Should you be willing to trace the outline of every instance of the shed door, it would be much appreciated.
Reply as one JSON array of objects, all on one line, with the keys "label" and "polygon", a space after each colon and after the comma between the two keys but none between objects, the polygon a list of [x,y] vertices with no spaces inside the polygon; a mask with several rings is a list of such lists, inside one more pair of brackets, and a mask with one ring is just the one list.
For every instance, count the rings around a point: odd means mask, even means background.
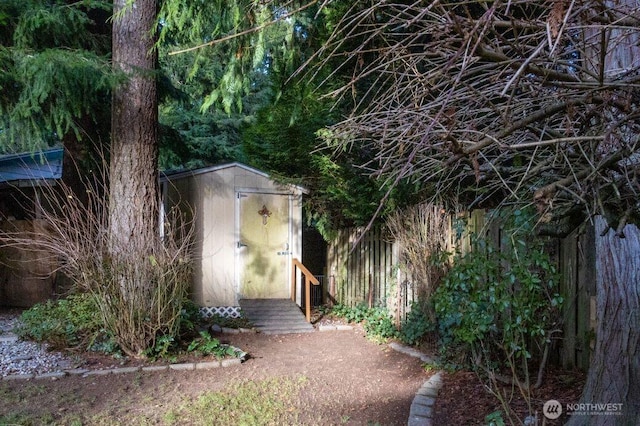
[{"label": "shed door", "polygon": [[289,278],[290,252],[290,196],[285,194],[245,193],[238,193],[239,217],[239,239],[238,243],[239,261],[239,298],[290,298]]}]

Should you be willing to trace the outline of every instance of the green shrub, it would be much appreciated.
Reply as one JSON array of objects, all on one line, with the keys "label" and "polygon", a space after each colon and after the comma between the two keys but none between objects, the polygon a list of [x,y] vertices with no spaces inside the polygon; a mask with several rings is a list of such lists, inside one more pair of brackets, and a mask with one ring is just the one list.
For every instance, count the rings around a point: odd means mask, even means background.
[{"label": "green shrub", "polygon": [[392,319],[387,309],[382,307],[375,307],[368,310],[363,322],[363,326],[368,336],[380,339],[398,338],[398,331],[394,324]]},{"label": "green shrub", "polygon": [[430,320],[422,305],[414,302],[409,313],[406,318],[402,323],[400,331],[400,337],[403,342],[410,345],[415,345],[419,343],[424,336],[428,333],[435,331],[434,321]]},{"label": "green shrub", "polygon": [[[16,332],[20,337],[40,342],[45,342],[58,349],[101,352],[122,357],[122,352],[116,341],[105,332],[94,296],[84,293],[78,293],[65,298],[35,305],[22,313]],[[226,356],[235,354],[234,349],[222,344],[205,332],[196,333],[196,329],[203,322],[199,309],[192,301],[184,300],[180,318],[180,329],[178,335],[162,334],[156,337],[154,344],[145,351],[144,355],[153,360],[162,359],[172,361],[177,360],[179,355],[187,352],[202,356],[214,355],[220,358]]]},{"label": "green shrub", "polygon": [[184,334],[182,333],[192,332],[196,330],[197,326],[203,322],[203,318],[199,307],[193,301],[189,299],[185,299],[182,303],[182,308],[180,313],[179,322],[179,333]]},{"label": "green shrub", "polygon": [[369,338],[385,340],[386,339],[398,337],[399,334],[387,309],[383,307],[378,307],[368,308],[363,302],[354,307],[350,307],[345,305],[335,305],[332,312],[335,315],[343,318],[349,322],[357,323],[361,323],[366,333]]},{"label": "green shrub", "polygon": [[147,348],[144,352],[144,356],[154,361],[161,359],[164,359],[173,362],[177,361],[177,354],[179,350],[174,336],[168,334],[164,334],[157,337],[154,342],[154,345]]},{"label": "green shrub", "polygon": [[358,323],[362,322],[366,318],[367,314],[369,308],[364,303],[360,303],[353,307],[342,304],[335,305],[332,310],[332,313],[337,316],[343,318],[350,323]]},{"label": "green shrub", "polygon": [[[72,295],[64,299],[37,304],[22,313],[19,326],[16,331],[19,336],[39,342],[45,342],[59,349],[89,350],[102,345],[109,347],[110,338],[105,331],[99,315],[96,301],[94,297],[88,294],[81,293]],[[111,350],[117,350],[112,345]]]},{"label": "green shrub", "polygon": [[506,424],[501,411],[495,411],[485,416],[485,424],[488,426],[505,426]]},{"label": "green shrub", "polygon": [[504,234],[508,236],[502,243],[502,250],[498,251],[485,239],[478,239],[472,252],[457,257],[451,269],[433,296],[438,324],[438,330],[443,344],[450,354],[452,348],[464,351],[477,363],[480,359],[487,369],[510,363],[517,365],[532,358],[534,350],[540,351],[545,345],[549,344],[551,331],[559,327],[562,298],[556,293],[558,274],[545,249],[543,241],[534,237],[532,214],[517,210],[509,213]]},{"label": "green shrub", "polygon": [[219,340],[212,337],[207,331],[201,331],[200,336],[192,341],[187,350],[188,352],[203,356],[212,355],[216,356],[218,358],[223,358],[226,356],[235,356],[236,352],[235,349],[227,345],[221,344]]},{"label": "green shrub", "polygon": [[[561,310],[562,298],[556,291],[559,277],[541,239],[535,238],[534,214],[519,210],[502,212],[503,236],[499,251],[485,238],[478,238],[472,252],[459,256],[434,295],[435,310],[445,355],[460,362],[466,360],[484,381],[485,385],[500,402],[503,409],[489,415],[485,420],[489,425],[505,425],[503,414],[512,425],[518,417],[509,403],[516,386],[527,402],[529,413],[533,414],[532,377],[542,378],[553,333],[561,329]],[[505,386],[497,377],[507,377],[512,386]],[[537,365],[538,373],[534,376],[530,370]]]}]

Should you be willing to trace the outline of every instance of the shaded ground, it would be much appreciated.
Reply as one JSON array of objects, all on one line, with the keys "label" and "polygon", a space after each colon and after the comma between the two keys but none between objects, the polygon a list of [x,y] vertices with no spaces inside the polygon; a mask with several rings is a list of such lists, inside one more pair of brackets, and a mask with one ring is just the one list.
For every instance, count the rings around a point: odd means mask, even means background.
[{"label": "shaded ground", "polygon": [[[443,386],[436,401],[434,415],[434,425],[442,426],[451,425],[486,425],[485,416],[498,411],[503,411],[498,399],[487,392],[475,373],[459,371],[452,373],[443,373]],[[585,380],[585,374],[578,371],[560,371],[551,369],[547,373],[542,386],[538,389],[533,391],[531,397],[531,405],[533,412],[537,413],[539,424],[544,424],[548,426],[565,424],[569,420],[565,413],[557,420],[544,419],[542,408],[545,401],[552,399],[558,400],[564,406],[568,403],[578,403]],[[519,416],[521,420],[531,413],[525,401],[515,388],[510,405]],[[511,388],[505,386],[505,390],[509,395]],[[507,417],[503,416],[505,423],[509,424]]]},{"label": "shaded ground", "polygon": [[250,358],[242,365],[211,370],[132,373],[119,375],[80,377],[66,377],[56,380],[0,381],[0,413],[26,416],[64,424],[124,424],[139,423],[142,417],[149,424],[164,424],[168,412],[208,391],[215,391],[247,380],[256,381],[275,378],[282,378],[304,383],[291,400],[291,412],[295,414],[296,424],[331,425],[347,424],[358,425],[376,424],[387,425],[406,425],[411,403],[416,391],[429,376],[422,368],[419,360],[367,340],[360,329],[352,331],[336,331],[291,335],[273,335],[251,334],[225,335],[224,340],[249,352]]}]

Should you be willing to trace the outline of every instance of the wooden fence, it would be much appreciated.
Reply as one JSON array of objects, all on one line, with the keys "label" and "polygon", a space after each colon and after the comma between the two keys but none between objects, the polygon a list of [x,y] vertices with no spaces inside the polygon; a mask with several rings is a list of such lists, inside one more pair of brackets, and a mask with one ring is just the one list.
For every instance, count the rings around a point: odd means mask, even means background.
[{"label": "wooden fence", "polygon": [[[328,244],[327,265],[327,273],[329,280],[326,297],[332,302],[353,306],[363,303],[370,307],[377,306],[386,306],[393,315],[398,326],[410,311],[412,303],[417,300],[418,290],[407,273],[401,268],[399,259],[401,249],[380,227],[363,234],[363,228],[349,228],[341,231],[336,239]],[[474,211],[466,217],[466,229],[463,235],[456,235],[453,230],[449,233],[448,250],[458,249],[465,253],[471,248],[470,232],[479,232],[484,224],[484,212]]]},{"label": "wooden fence", "polygon": [[410,310],[411,305],[417,298],[417,291],[406,272],[399,267],[399,247],[390,240],[381,229],[373,229],[362,236],[362,228],[352,228],[341,231],[338,238],[328,245],[327,270],[329,277],[328,298],[331,302],[354,306],[365,303],[368,307],[383,306],[393,313],[395,321],[398,326]]},{"label": "wooden fence", "polygon": [[588,369],[591,351],[595,342],[596,311],[596,264],[595,233],[594,228],[590,226],[581,234],[574,232],[561,240],[559,267],[562,277],[560,284],[560,294],[564,297],[563,312],[563,338],[560,355],[563,367],[567,368],[576,367],[582,369]]},{"label": "wooden fence", "polygon": [[391,288],[395,285],[396,279],[394,269],[397,265],[397,255],[394,251],[394,244],[386,238],[380,229],[373,230],[365,234],[357,245],[353,245],[361,236],[363,230],[355,228],[340,232],[339,237],[328,245],[327,267],[330,278],[329,291],[329,297],[334,299],[340,303],[353,306],[359,303],[366,303],[370,306],[383,304]]},{"label": "wooden fence", "polygon": [[[348,229],[340,232],[339,237],[328,245],[327,268],[328,282],[327,297],[335,302],[351,306],[363,303],[369,306],[386,306],[394,317],[398,326],[405,317],[417,296],[415,288],[408,276],[399,267],[399,248],[379,229],[369,231],[354,245],[362,233],[362,229]],[[593,229],[579,235],[574,233],[562,239],[551,239],[547,245],[549,253],[561,274],[559,290],[564,299],[563,338],[558,350],[562,365],[567,368],[575,367],[586,369],[589,364],[590,350],[593,344],[593,332],[595,325],[595,247]],[[456,237],[458,250],[465,252],[471,248],[470,233],[484,232],[497,248],[501,249],[502,231],[499,225],[488,225],[484,210],[470,212],[466,217],[466,230]]]},{"label": "wooden fence", "polygon": [[[57,258],[51,254],[35,248],[36,244],[30,247],[26,244],[21,247],[10,242],[0,241],[0,306],[19,307],[30,307],[37,303],[43,302],[51,298],[57,292],[61,290],[60,286],[62,274],[56,273],[58,267]],[[33,220],[13,220],[0,222],[0,231],[10,233],[19,233],[23,235],[25,240],[31,239],[35,240],[37,235],[42,235],[47,232],[46,223],[41,220],[35,219]]]}]

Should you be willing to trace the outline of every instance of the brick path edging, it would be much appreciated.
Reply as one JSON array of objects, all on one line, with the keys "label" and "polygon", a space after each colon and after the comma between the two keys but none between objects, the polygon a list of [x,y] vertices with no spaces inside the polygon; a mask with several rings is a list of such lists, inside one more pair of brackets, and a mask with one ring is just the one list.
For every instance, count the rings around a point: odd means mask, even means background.
[{"label": "brick path edging", "polygon": [[[182,371],[201,370],[228,367],[241,364],[247,358],[247,353],[237,347],[231,346],[238,355],[238,358],[232,358],[220,360],[195,362],[181,363],[162,365],[151,365],[131,367],[120,367],[94,370],[81,368],[68,369],[40,374],[16,374],[0,377],[1,380],[14,380],[47,379],[56,380],[68,376],[80,376],[84,377],[93,376],[100,376],[112,374],[124,374],[138,372],[152,372],[173,370],[176,371]],[[9,336],[4,336],[3,342],[11,342],[19,339],[14,335]]]},{"label": "brick path edging", "polygon": [[[408,426],[432,426],[433,409],[438,393],[442,386],[442,377],[440,371],[429,378],[420,388],[417,392],[411,404],[408,422]],[[421,352],[413,348],[394,342],[389,345],[392,349],[410,356],[418,358],[425,363],[432,363],[433,359]]]},{"label": "brick path edging", "polygon": [[350,331],[354,329],[354,327],[349,325],[319,325],[318,327],[318,331]]},{"label": "brick path edging", "polygon": [[174,370],[177,371],[185,371],[209,369],[234,366],[242,363],[241,358],[234,358],[218,361],[213,361],[184,363],[164,365],[156,365],[132,367],[124,367],[94,370],[79,368],[41,374],[18,374],[3,376],[2,380],[56,379],[68,376],[80,376],[84,377],[93,376],[99,376],[113,374],[124,374],[136,372],[150,372]]}]

